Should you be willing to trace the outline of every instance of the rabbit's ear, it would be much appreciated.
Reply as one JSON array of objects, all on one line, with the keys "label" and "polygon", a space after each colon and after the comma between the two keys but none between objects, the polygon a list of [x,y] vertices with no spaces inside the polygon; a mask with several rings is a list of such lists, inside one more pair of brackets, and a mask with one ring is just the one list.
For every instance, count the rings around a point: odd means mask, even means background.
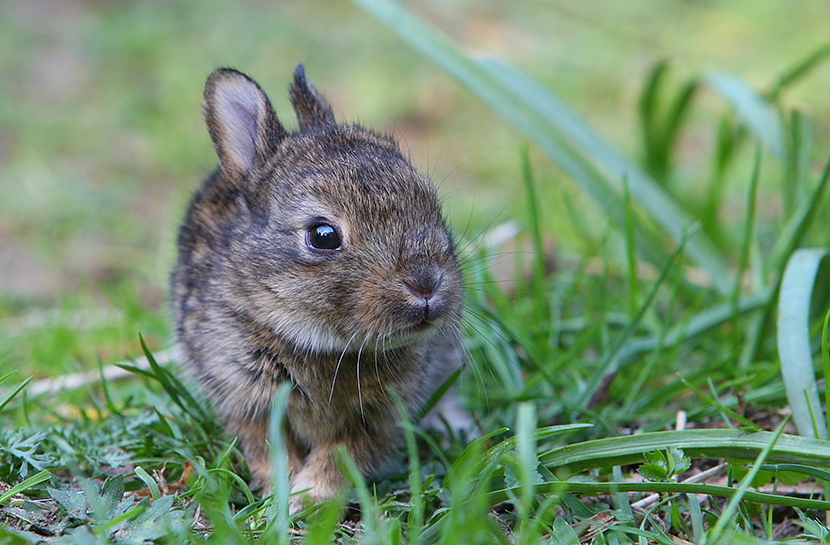
[{"label": "rabbit's ear", "polygon": [[332,125],[336,123],[331,107],[325,99],[306,79],[304,65],[300,64],[296,68],[293,82],[290,88],[290,97],[298,119],[301,131]]},{"label": "rabbit's ear", "polygon": [[280,141],[288,135],[280,123],[266,95],[255,81],[238,71],[231,69],[218,69],[207,80],[205,91],[205,112],[208,128],[223,170],[234,182],[239,182],[253,170],[262,164],[275,150]]}]

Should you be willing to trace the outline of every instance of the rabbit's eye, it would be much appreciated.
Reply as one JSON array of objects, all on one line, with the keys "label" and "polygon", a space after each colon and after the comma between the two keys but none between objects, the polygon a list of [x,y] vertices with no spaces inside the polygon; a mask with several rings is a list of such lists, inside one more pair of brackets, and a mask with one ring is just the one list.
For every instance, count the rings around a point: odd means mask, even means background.
[{"label": "rabbit's eye", "polygon": [[336,250],[340,249],[342,243],[338,231],[332,225],[325,223],[319,223],[308,228],[306,235],[306,244],[310,247],[317,250]]}]

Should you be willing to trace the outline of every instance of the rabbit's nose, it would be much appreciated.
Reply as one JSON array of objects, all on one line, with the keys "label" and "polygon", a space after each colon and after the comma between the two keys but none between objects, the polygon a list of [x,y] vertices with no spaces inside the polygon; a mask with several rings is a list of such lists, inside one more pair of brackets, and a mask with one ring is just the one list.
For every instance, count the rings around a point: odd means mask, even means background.
[{"label": "rabbit's nose", "polygon": [[443,275],[436,271],[432,270],[421,270],[416,272],[409,281],[404,282],[409,292],[417,298],[422,299],[429,304],[435,292],[439,287],[443,279]]}]

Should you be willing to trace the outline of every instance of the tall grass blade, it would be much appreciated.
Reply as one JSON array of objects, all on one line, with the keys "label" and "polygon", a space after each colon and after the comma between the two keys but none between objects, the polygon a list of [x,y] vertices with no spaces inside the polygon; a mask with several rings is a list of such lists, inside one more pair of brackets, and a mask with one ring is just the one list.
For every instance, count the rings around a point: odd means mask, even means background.
[{"label": "tall grass blade", "polygon": [[637,265],[637,257],[636,238],[634,233],[635,227],[635,221],[634,212],[629,189],[628,180],[625,179],[623,185],[623,201],[625,213],[625,227],[624,231],[626,244],[626,253],[627,269],[629,292],[629,312],[632,319],[636,316],[639,302],[639,277]]},{"label": "tall grass blade", "polygon": [[[670,494],[701,494],[727,498],[735,497],[740,491],[735,487],[697,483],[677,482],[588,482],[573,480],[546,482],[537,484],[537,493],[542,494],[563,494],[571,493],[593,495],[613,494],[619,492],[636,492]],[[830,501],[812,499],[753,491],[745,491],[742,495],[743,500],[764,504],[797,507],[804,509],[813,509],[826,510],[830,509]],[[515,487],[490,491],[487,497],[489,504],[495,505],[504,501],[517,491]]]},{"label": "tall grass blade", "polygon": [[827,422],[828,430],[830,430],[830,389],[827,385],[827,381],[830,376],[830,347],[827,345],[830,344],[830,309],[828,309],[824,319],[821,334],[821,354],[823,366],[823,376],[825,380],[825,395],[824,400],[827,413]]},{"label": "tall grass blade", "polygon": [[546,285],[544,281],[547,274],[547,254],[544,243],[542,215],[540,209],[540,202],[536,186],[536,182],[527,146],[524,146],[521,151],[521,157],[522,179],[526,190],[529,229],[534,249],[535,257],[532,264],[532,274],[530,284],[531,295],[537,303],[534,307],[534,314],[532,318],[542,324],[549,316],[549,305],[547,305]]},{"label": "tall grass blade", "polygon": [[290,522],[289,513],[290,491],[288,455],[287,448],[283,431],[288,398],[291,392],[291,384],[287,382],[280,386],[274,394],[269,424],[269,434],[271,465],[273,484],[273,499],[270,507],[269,524],[263,537],[268,542],[279,544],[287,544],[289,540],[289,532]]},{"label": "tall grass blade", "polygon": [[755,229],[756,212],[758,196],[758,183],[760,174],[761,160],[761,152],[760,147],[756,152],[752,173],[748,190],[747,203],[747,208],[743,239],[740,250],[738,265],[738,269],[732,297],[733,304],[736,310],[742,288],[742,279],[750,264],[750,257]]},{"label": "tall grass blade", "polygon": [[666,170],[666,174],[669,174],[669,161],[672,156],[672,151],[684,120],[689,111],[694,97],[699,87],[699,83],[696,79],[687,83],[682,90],[677,96],[667,116],[663,140]]},{"label": "tall grass blade", "polygon": [[525,523],[529,522],[534,499],[534,495],[537,459],[535,433],[537,423],[535,407],[531,402],[524,402],[519,404],[517,411],[516,431],[518,472],[521,491],[520,497],[519,516]]},{"label": "tall grass blade", "polygon": [[[789,418],[785,418],[778,427],[763,450],[757,456],[750,470],[741,481],[736,491],[735,495],[731,497],[726,507],[718,519],[707,538],[710,538],[712,543],[718,543],[721,537],[726,530],[728,524],[732,523],[732,518],[739,508],[740,502],[745,495],[775,444],[780,437]],[[708,543],[710,539],[705,539],[703,543]]]},{"label": "tall grass blade", "polygon": [[691,317],[687,322],[676,325],[663,334],[630,340],[621,348],[615,357],[614,368],[621,368],[636,360],[638,355],[651,351],[659,347],[670,348],[704,334],[734,318],[736,313],[741,314],[747,313],[770,304],[775,293],[775,289],[767,288],[752,295],[740,298],[737,305],[737,312],[732,302],[716,304]]},{"label": "tall grass blade", "polygon": [[619,335],[612,346],[606,354],[598,372],[594,374],[586,389],[581,395],[579,406],[585,408],[589,407],[594,397],[599,390],[606,378],[619,371],[618,362],[619,364],[618,354],[634,333],[646,312],[656,297],[659,290],[676,262],[679,255],[683,252],[686,239],[684,238],[677,249],[668,257],[662,267],[659,277],[641,305],[624,330]]},{"label": "tall grass blade", "polygon": [[[623,436],[587,441],[557,448],[539,455],[540,462],[549,469],[564,468],[574,472],[588,469],[610,467],[641,462],[643,453],[673,447],[681,449],[691,458],[723,458],[749,460],[754,459],[768,444],[773,434],[769,432],[749,432],[741,430],[717,429],[696,429],[692,430],[644,433],[634,436]],[[782,435],[768,457],[768,463],[783,463],[830,467],[830,442],[800,436]]]},{"label": "tall grass blade", "polygon": [[765,99],[755,91],[741,79],[733,75],[719,72],[710,74],[703,79],[705,83],[720,94],[734,109],[748,131],[776,157],[780,159],[784,158],[784,129],[781,119]]},{"label": "tall grass blade", "polygon": [[412,507],[407,519],[408,543],[413,544],[419,543],[423,531],[425,511],[423,493],[423,480],[420,460],[414,427],[404,402],[397,391],[392,389],[391,393],[401,420],[409,462],[409,479]]},{"label": "tall grass blade", "polygon": [[818,184],[812,193],[799,204],[796,210],[783,227],[770,254],[769,265],[770,269],[775,271],[783,269],[785,261],[790,258],[791,253],[798,247],[808,229],[815,219],[817,209],[822,200],[830,178],[830,161],[828,161]]},{"label": "tall grass blade", "polygon": [[[5,393],[2,400],[0,400],[0,412],[2,412],[9,403],[23,390],[24,390],[33,379],[35,377],[28,377],[11,391],[7,393],[3,392],[1,393]],[[14,372],[10,372],[5,375],[0,379],[0,383],[4,381],[14,374]]]},{"label": "tall grass blade", "polygon": [[790,115],[789,146],[786,167],[786,175],[782,179],[782,184],[781,188],[783,199],[785,217],[791,217],[795,210],[798,203],[808,196],[809,192],[808,188],[809,174],[812,162],[813,142],[813,122],[809,116],[794,108]]},{"label": "tall grass blade", "polygon": [[[527,134],[606,209],[617,225],[625,225],[618,206],[621,182],[624,176],[628,176],[632,195],[675,242],[679,242],[692,225],[692,220],[682,208],[640,168],[611,147],[577,114],[553,93],[517,70],[491,59],[477,61],[463,54],[447,37],[423,22],[392,0],[353,0],[394,31],[407,43],[435,62],[509,120],[516,127]],[[709,275],[713,283],[721,293],[728,293],[731,285],[725,259],[705,235],[701,233],[688,243],[687,252]],[[649,255],[653,258],[660,255],[661,243],[652,236],[649,240]],[[602,174],[598,168],[604,169],[608,175]]]},{"label": "tall grass blade", "polygon": [[[782,374],[794,422],[800,434],[806,437],[816,437],[813,428],[814,420],[813,416],[822,414],[814,370],[810,334],[810,305],[817,274],[822,261],[827,254],[827,249],[799,249],[791,257],[785,270],[780,289],[777,329],[777,342]],[[823,425],[818,430],[819,436],[823,439],[827,438],[827,428]]]},{"label": "tall grass blade", "polygon": [[823,61],[830,57],[830,44],[825,44],[799,62],[779,77],[778,81],[775,85],[766,95],[770,101],[775,101],[785,89],[807,75]]},{"label": "tall grass blade", "polygon": [[656,64],[651,71],[647,82],[640,97],[638,105],[643,135],[645,161],[651,173],[656,176],[658,183],[662,181],[660,174],[665,173],[664,155],[662,151],[663,147],[663,135],[658,123],[658,107],[660,92],[668,67],[668,62],[664,60]]},{"label": "tall grass blade", "polygon": [[[563,135],[582,149],[591,159],[608,172],[615,196],[620,192],[623,179],[628,182],[631,194],[675,242],[679,243],[693,227],[693,220],[668,194],[637,165],[618,152],[597,133],[574,111],[554,93],[519,71],[494,59],[484,59],[478,63],[491,74],[493,84],[503,85],[510,93],[513,99],[527,105],[547,123],[547,128]],[[710,279],[716,287],[724,293],[728,290],[729,276],[724,258],[703,233],[699,233],[692,239],[686,242],[687,253],[710,274]]]},{"label": "tall grass blade", "polygon": [[352,484],[356,492],[362,513],[361,519],[368,542],[375,536],[378,526],[378,506],[368,488],[364,477],[351,455],[344,445],[340,445],[336,451],[336,458],[345,478]]}]

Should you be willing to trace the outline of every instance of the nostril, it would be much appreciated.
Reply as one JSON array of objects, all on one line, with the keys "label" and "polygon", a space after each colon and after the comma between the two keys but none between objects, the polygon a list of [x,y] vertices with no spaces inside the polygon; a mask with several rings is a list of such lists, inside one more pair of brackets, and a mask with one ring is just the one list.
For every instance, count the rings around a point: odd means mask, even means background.
[{"label": "nostril", "polygon": [[424,299],[428,304],[441,283],[443,276],[431,272],[423,271],[419,274],[416,274],[411,280],[403,282],[411,294],[420,299]]},{"label": "nostril", "polygon": [[427,300],[431,299],[434,292],[434,288],[419,284],[415,283],[404,282],[409,292],[417,298]]}]

